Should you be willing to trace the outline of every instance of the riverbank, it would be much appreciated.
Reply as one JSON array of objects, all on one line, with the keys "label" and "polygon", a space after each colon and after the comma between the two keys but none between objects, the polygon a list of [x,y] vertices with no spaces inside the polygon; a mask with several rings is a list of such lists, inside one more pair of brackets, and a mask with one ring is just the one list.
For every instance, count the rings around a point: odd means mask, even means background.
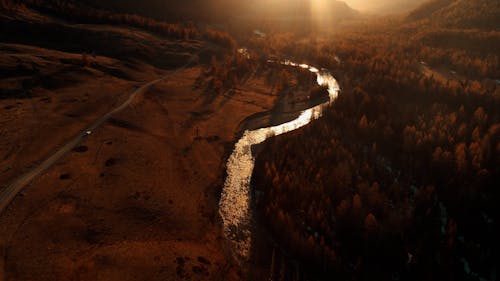
[{"label": "riverbank", "polygon": [[231,147],[240,124],[247,116],[274,108],[276,97],[261,78],[252,78],[232,97],[219,96],[207,105],[203,91],[192,87],[201,70],[199,66],[182,71],[153,87],[144,95],[89,136],[81,146],[32,182],[12,203],[0,218],[2,229],[0,236],[1,265],[0,276],[6,280],[145,280],[185,279],[208,280],[239,280],[239,269],[233,266],[224,249],[225,241],[221,233],[217,210],[220,189],[225,168],[225,154]]},{"label": "riverbank", "polygon": [[[337,81],[328,71],[320,71],[316,68],[301,64],[299,68],[304,68],[316,74],[316,81],[319,86],[324,86],[324,90],[328,97],[326,101],[302,111],[295,119],[269,127],[265,127],[254,130],[247,130],[237,141],[232,152],[227,161],[226,174],[224,185],[221,195],[219,206],[219,211],[223,225],[223,231],[235,259],[246,271],[248,262],[251,257],[254,245],[252,238],[255,234],[254,210],[253,206],[254,202],[253,190],[251,186],[251,180],[254,167],[255,148],[269,138],[290,132],[302,127],[321,116],[323,109],[336,99],[340,90]],[[274,108],[291,108],[282,103]],[[315,91],[314,95],[321,99],[321,92]],[[264,116],[257,116],[256,120],[262,122]],[[248,278],[248,272],[244,276]]]}]

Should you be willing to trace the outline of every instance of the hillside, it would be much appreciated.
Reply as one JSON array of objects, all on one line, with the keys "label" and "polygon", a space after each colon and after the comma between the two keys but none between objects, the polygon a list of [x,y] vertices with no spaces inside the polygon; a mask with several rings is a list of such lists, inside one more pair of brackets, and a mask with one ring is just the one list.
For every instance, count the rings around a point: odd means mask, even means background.
[{"label": "hillside", "polygon": [[[426,0],[385,0],[383,1],[370,1],[370,3],[366,3],[361,1],[360,5],[364,7],[361,11],[370,13],[383,14],[394,14],[408,12],[416,8]],[[352,5],[355,7],[357,6]]]},{"label": "hillside", "polygon": [[[241,86],[237,101],[230,97],[213,96],[214,104],[207,102],[205,88],[195,86],[201,73],[206,72],[203,62],[216,55],[231,54],[227,49],[218,47],[204,39],[212,36],[220,40],[224,38],[218,31],[204,32],[182,24],[173,24],[135,15],[116,13],[79,5],[74,1],[26,0],[21,4],[17,1],[1,0],[0,8],[0,205],[9,204],[0,214],[0,280],[236,280],[230,258],[225,253],[217,217],[216,187],[222,175],[224,145],[231,142],[239,123],[247,116],[271,107],[275,98]],[[19,178],[37,171],[39,167],[54,156],[61,157],[43,171],[19,193],[10,190]],[[204,118],[221,120],[200,125]],[[76,145],[71,140],[81,135],[86,134]],[[254,78],[252,86],[266,88]],[[194,141],[196,127],[202,128],[197,134],[198,140]],[[11,201],[6,197],[13,193],[18,195]],[[58,153],[70,144],[69,152]],[[209,156],[209,162],[199,155]]]},{"label": "hillside", "polygon": [[427,1],[409,13],[408,18],[410,20],[418,20],[426,18],[430,16],[435,12],[447,6],[453,2],[455,0],[430,0],[432,1]]},{"label": "hillside", "polygon": [[146,0],[142,1],[130,0],[79,0],[80,1],[100,8],[109,9],[120,12],[135,13],[158,19],[179,21],[183,20],[206,21],[215,21],[227,18],[234,13],[238,13],[244,5],[236,5],[235,1],[223,0],[188,0],[184,1],[166,0]]},{"label": "hillside", "polygon": [[495,0],[433,0],[425,3],[410,13],[407,18],[410,22],[420,20],[427,21],[428,23],[450,28],[456,28],[492,30],[499,30],[500,26],[500,2]]},{"label": "hillside", "polygon": [[58,281],[273,280],[278,281],[335,280],[497,280],[500,178],[500,0],[45,0],[0,0],[0,281]]},{"label": "hillside", "polygon": [[[369,24],[352,29],[352,33],[339,32],[332,41],[317,44],[313,41],[282,48],[294,52],[295,57],[310,56],[308,61],[334,71],[343,91],[320,119],[292,133],[269,139],[257,157],[252,180],[260,222],[273,238],[268,256],[279,262],[269,275],[289,277],[299,270],[306,276],[300,280],[470,280],[487,279],[494,272],[497,258],[491,250],[496,246],[497,214],[500,144],[499,107],[498,60],[499,32],[482,29],[468,29],[453,22],[465,22],[471,19],[461,15],[459,7],[483,11],[480,1],[456,2],[447,6],[430,9],[420,20],[401,22],[390,19],[383,25]],[[444,21],[434,22],[430,20],[446,14]],[[493,8],[495,3],[484,0]]]},{"label": "hillside", "polygon": [[[170,0],[147,0],[141,1],[127,0],[123,1],[117,0],[108,0],[104,1],[92,0],[79,0],[79,1],[92,4],[94,6],[127,13],[132,12],[159,19],[174,20],[174,21],[185,20],[191,20],[195,22],[224,22],[234,18],[238,18],[242,17],[261,20],[261,19],[277,21],[299,21],[310,22],[314,7],[314,1],[310,0],[298,0],[286,1],[276,0],[268,1],[262,0],[248,1],[212,0],[190,0],[181,2]],[[358,13],[343,1],[331,0],[321,7],[321,18],[327,17],[332,20],[336,21],[354,16]]]}]

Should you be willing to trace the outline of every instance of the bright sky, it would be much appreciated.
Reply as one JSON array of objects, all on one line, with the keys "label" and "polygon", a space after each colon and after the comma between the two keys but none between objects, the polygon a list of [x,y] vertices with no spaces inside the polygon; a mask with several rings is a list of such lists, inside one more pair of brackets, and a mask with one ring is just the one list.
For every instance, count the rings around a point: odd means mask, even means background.
[{"label": "bright sky", "polygon": [[361,9],[367,1],[368,3],[371,1],[367,0],[345,0],[346,3],[353,8],[357,9]]},{"label": "bright sky", "polygon": [[[370,0],[339,0],[345,2],[351,7],[357,10],[361,11],[368,10],[374,7],[375,6],[380,5],[381,2],[385,2],[396,1],[394,0],[376,0],[378,1]],[[311,3],[312,3],[313,11],[313,13],[315,9],[317,13],[318,12],[325,11],[324,7],[329,5],[327,4],[333,0],[312,0]]]},{"label": "bright sky", "polygon": [[385,7],[391,7],[392,5],[403,6],[406,4],[410,8],[416,7],[420,3],[424,2],[426,0],[370,0],[344,0],[347,4],[353,8],[361,11],[368,10],[376,10]]},{"label": "bright sky", "polygon": [[[383,5],[389,2],[396,2],[399,0],[339,0],[345,2],[351,7],[357,10],[361,11],[368,10],[379,7],[381,5]],[[332,0],[312,0],[313,6],[320,7],[326,4]]]},{"label": "bright sky", "polygon": [[364,10],[369,9],[375,7],[382,2],[391,2],[387,0],[382,1],[364,0],[344,0],[344,2],[345,2],[351,7],[358,10]]}]

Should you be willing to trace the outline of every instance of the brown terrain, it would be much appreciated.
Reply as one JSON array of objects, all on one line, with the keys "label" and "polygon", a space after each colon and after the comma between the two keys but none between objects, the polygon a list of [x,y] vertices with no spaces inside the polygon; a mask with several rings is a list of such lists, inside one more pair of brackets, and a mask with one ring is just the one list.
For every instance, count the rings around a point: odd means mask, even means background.
[{"label": "brown terrain", "polygon": [[203,105],[203,92],[191,89],[200,69],[191,67],[158,84],[131,106],[96,131],[73,152],[33,182],[26,190],[24,196],[17,197],[0,219],[3,227],[0,238],[2,244],[3,276],[9,280],[177,280],[183,277],[199,280],[219,280],[229,271],[224,240],[220,232],[217,209],[219,188],[222,184],[225,150],[230,149],[239,122],[252,113],[269,109],[273,102],[273,96],[264,94],[265,88],[257,81],[239,94],[239,99],[224,101],[223,97],[210,105]]},{"label": "brown terrain", "polygon": [[[144,31],[113,26],[59,24],[102,39],[93,45],[103,47],[96,57],[60,47],[52,50],[42,41],[20,42],[14,35],[2,40],[0,62],[2,71],[0,109],[0,189],[38,164],[100,117],[124,102],[136,88],[161,77],[166,77],[135,98],[126,109],[113,116],[68,154],[30,183],[0,215],[0,280],[235,280],[239,278],[222,234],[218,210],[218,197],[223,183],[225,160],[240,130],[242,121],[255,113],[272,110],[277,97],[260,76],[253,76],[233,93],[207,97],[206,91],[195,86],[195,82],[206,66],[185,64],[192,58],[204,57],[204,50],[213,50],[213,46],[202,41],[185,42],[162,38]],[[123,59],[118,56],[104,55],[108,36],[119,41],[112,46],[119,55],[125,49],[150,48],[154,66],[145,57]],[[39,14],[23,13],[29,16],[29,22],[37,24],[56,21]],[[9,18],[2,14],[4,23],[10,23]]]}]

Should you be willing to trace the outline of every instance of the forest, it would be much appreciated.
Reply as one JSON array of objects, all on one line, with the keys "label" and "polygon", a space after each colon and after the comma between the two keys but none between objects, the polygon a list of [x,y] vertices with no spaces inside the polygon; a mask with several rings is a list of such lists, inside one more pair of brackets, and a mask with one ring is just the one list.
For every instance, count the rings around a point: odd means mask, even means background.
[{"label": "forest", "polygon": [[15,10],[24,9],[28,8],[61,18],[74,23],[98,24],[121,25],[146,30],[159,35],[174,39],[178,39],[188,41],[191,39],[205,39],[217,45],[231,50],[234,49],[236,44],[233,38],[226,32],[209,28],[201,30],[190,21],[179,23],[171,23],[159,20],[133,13],[126,13],[105,9],[99,9],[80,1],[48,0],[0,0],[0,10],[7,12]]},{"label": "forest", "polygon": [[[33,24],[23,22],[14,11],[24,9],[57,18],[67,23],[115,25],[141,29],[187,45],[195,39],[208,41],[206,48],[217,46],[204,62],[189,91],[201,89],[208,102],[220,95],[237,96],[237,89],[256,76],[265,79],[266,94],[277,95],[275,106],[284,100],[308,106],[318,100],[326,98],[326,88],[315,85],[315,75],[307,70],[280,65],[279,60],[287,59],[327,69],[337,78],[341,88],[339,96],[323,113],[321,118],[300,129],[287,134],[271,138],[259,147],[251,182],[258,224],[264,226],[274,245],[288,259],[285,263],[297,265],[305,278],[288,278],[294,274],[280,273],[279,280],[496,280],[499,257],[500,137],[500,5],[495,0],[432,0],[409,14],[379,18],[360,18],[351,10],[344,21],[320,31],[301,15],[295,18],[292,26],[257,17],[247,25],[230,26],[222,31],[212,25],[186,20],[170,23],[138,13],[127,13],[128,9],[104,10],[90,4],[101,1],[51,0],[0,0],[4,33],[0,37],[4,40],[30,34],[7,29],[12,26],[38,34]],[[41,41],[49,41],[53,25],[47,19]],[[257,21],[260,35],[255,34],[254,25]],[[82,61],[88,56],[83,52]],[[159,5],[163,2],[150,0]]]},{"label": "forest", "polygon": [[[411,23],[398,28],[386,27],[387,33],[369,32],[379,26],[354,28],[339,34],[329,41],[312,37],[309,41],[298,41],[285,34],[264,40],[256,39],[252,43],[270,51],[296,57],[305,57],[321,67],[329,68],[339,80],[342,90],[338,98],[320,119],[295,132],[270,139],[258,155],[252,181],[259,220],[268,228],[280,248],[303,265],[313,278],[329,281],[333,275],[355,280],[474,280],[494,278],[498,259],[498,213],[500,166],[500,85],[489,77],[499,77],[497,31],[450,30],[442,27],[429,26],[425,31],[413,32]],[[460,74],[443,81],[423,72],[422,65],[452,70]],[[460,45],[449,43],[437,32],[459,37]],[[485,42],[479,51],[472,43],[480,37]]]}]

